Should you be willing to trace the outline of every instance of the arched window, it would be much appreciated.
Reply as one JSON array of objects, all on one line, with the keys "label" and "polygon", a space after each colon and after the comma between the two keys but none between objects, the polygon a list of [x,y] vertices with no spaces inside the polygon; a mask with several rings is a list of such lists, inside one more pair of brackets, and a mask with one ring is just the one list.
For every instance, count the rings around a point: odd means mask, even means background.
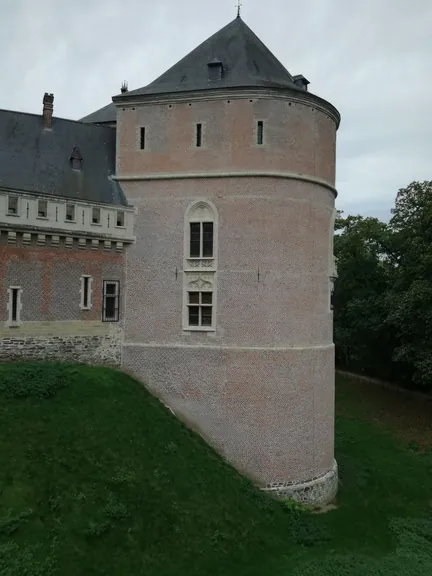
[{"label": "arched window", "polygon": [[214,331],[216,327],[215,313],[216,309],[216,283],[217,261],[217,211],[214,205],[208,201],[201,200],[196,202],[189,207],[185,217],[184,270],[183,329],[187,331]]}]

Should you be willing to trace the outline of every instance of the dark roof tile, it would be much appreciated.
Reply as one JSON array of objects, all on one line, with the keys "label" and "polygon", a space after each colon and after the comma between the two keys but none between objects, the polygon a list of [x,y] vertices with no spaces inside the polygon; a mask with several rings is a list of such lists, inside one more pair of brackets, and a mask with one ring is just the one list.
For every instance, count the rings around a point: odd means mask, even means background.
[{"label": "dark roof tile", "polygon": [[[42,116],[11,111],[0,110],[0,188],[15,189],[20,191],[116,205],[127,205],[127,201],[118,183],[112,180],[111,176],[115,174],[115,160],[116,132],[114,128],[98,126],[53,117],[51,130],[44,129]],[[77,147],[82,158],[81,170],[72,170],[71,156]]]}]

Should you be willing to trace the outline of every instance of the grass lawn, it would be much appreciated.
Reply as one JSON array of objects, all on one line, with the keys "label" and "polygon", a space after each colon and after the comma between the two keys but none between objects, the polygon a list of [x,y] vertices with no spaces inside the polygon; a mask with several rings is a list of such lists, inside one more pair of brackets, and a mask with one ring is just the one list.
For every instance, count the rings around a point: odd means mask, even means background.
[{"label": "grass lawn", "polygon": [[199,437],[187,429],[141,386],[127,376],[104,368],[25,365],[0,365],[0,576],[156,576],[283,576],[361,576],[430,576],[432,572],[432,420],[422,400],[411,405],[403,396],[384,391],[343,378],[338,381],[336,442],[341,484],[335,509],[321,515],[305,512],[262,495],[217,456]]}]

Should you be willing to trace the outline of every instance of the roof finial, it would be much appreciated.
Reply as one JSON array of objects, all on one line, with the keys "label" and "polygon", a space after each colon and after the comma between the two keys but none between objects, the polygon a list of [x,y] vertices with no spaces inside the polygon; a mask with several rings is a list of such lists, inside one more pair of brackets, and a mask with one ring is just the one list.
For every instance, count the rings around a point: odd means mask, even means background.
[{"label": "roof finial", "polygon": [[238,0],[237,7],[237,18],[240,18],[241,16],[241,9],[242,5],[241,0]]},{"label": "roof finial", "polygon": [[123,81],[121,88],[121,93],[123,94],[127,92],[128,92],[128,85],[127,81]]}]

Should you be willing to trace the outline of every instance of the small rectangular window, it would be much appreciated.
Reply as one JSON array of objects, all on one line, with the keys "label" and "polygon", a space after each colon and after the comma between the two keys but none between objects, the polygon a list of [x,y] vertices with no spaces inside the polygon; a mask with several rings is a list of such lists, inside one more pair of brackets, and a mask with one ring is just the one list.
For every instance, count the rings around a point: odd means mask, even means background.
[{"label": "small rectangular window", "polygon": [[145,149],[145,127],[141,127],[140,130],[140,149],[143,150]]},{"label": "small rectangular window", "polygon": [[14,196],[8,196],[8,204],[7,213],[11,215],[18,215],[18,197]]},{"label": "small rectangular window", "polygon": [[200,123],[199,122],[196,126],[196,145],[197,147],[201,147],[202,145],[202,124]]},{"label": "small rectangular window", "polygon": [[263,138],[264,128],[263,121],[258,121],[257,130],[257,144],[259,145],[263,145]]},{"label": "small rectangular window", "polygon": [[103,311],[102,320],[108,322],[117,322],[119,319],[119,295],[120,285],[119,281],[104,281],[103,286]]},{"label": "small rectangular window", "polygon": [[190,257],[200,257],[201,253],[201,223],[197,222],[198,223],[190,223]]},{"label": "small rectangular window", "polygon": [[212,327],[213,311],[213,292],[188,292],[188,322],[190,327]]},{"label": "small rectangular window", "polygon": [[119,227],[124,227],[125,223],[125,213],[122,211],[117,211],[116,226]]},{"label": "small rectangular window", "polygon": [[92,224],[100,224],[101,215],[100,213],[100,209],[98,208],[93,207],[92,210]]},{"label": "small rectangular window", "polygon": [[47,216],[48,202],[45,200],[38,200],[38,217],[41,218],[47,218]]},{"label": "small rectangular window", "polygon": [[75,206],[71,204],[66,204],[66,221],[75,221]]},{"label": "small rectangular window", "polygon": [[92,277],[88,275],[83,275],[81,278],[81,287],[80,291],[81,295],[81,309],[87,310],[91,309],[92,305]]},{"label": "small rectangular window", "polygon": [[16,325],[20,323],[21,301],[21,295],[22,291],[20,287],[11,287],[8,289],[9,297],[8,307],[9,315],[9,325]]}]

